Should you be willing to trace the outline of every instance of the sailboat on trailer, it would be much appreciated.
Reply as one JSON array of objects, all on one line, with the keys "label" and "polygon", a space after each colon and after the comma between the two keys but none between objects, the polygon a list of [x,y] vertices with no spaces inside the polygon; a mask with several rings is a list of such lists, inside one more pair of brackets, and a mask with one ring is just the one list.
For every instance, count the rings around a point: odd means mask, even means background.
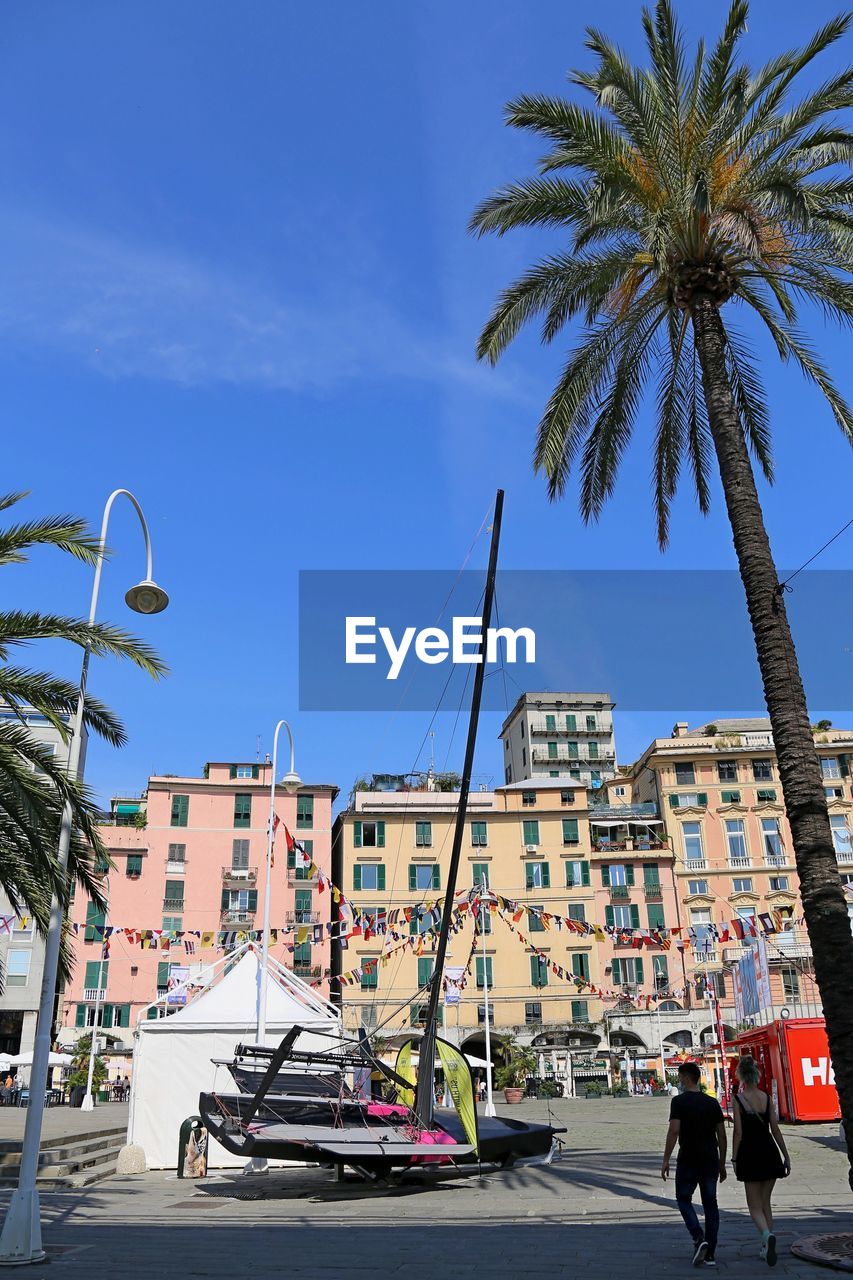
[{"label": "sailboat on trailer", "polygon": [[[446,890],[422,1039],[402,1045],[393,1069],[376,1054],[365,1034],[359,1041],[331,1038],[328,1051],[299,1051],[300,1026],[291,1029],[276,1048],[238,1045],[231,1068],[239,1094],[201,1093],[199,1111],[210,1134],[229,1152],[246,1157],[347,1165],[375,1178],[413,1166],[441,1167],[491,1163],[505,1168],[519,1157],[548,1156],[559,1128],[507,1118],[477,1116],[470,1065],[457,1048],[437,1036],[438,1013],[457,883],[486,665],[484,651],[475,673],[465,755]],[[492,614],[504,491],[497,491],[481,623],[483,649]],[[363,1098],[352,1082],[379,1071],[389,1084],[389,1102]],[[437,1059],[443,1068],[454,1107],[436,1107],[433,1069]],[[417,1070],[412,1063],[413,1049],[418,1055]]]}]

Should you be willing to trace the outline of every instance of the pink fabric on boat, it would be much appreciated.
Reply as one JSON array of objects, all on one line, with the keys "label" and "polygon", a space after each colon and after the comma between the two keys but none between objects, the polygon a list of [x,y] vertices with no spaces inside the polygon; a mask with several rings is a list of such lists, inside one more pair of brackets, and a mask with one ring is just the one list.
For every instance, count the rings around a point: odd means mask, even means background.
[{"label": "pink fabric on boat", "polygon": [[387,1117],[394,1116],[405,1117],[408,1113],[408,1109],[403,1106],[393,1104],[381,1103],[369,1103],[367,1106],[367,1115],[373,1117]]}]

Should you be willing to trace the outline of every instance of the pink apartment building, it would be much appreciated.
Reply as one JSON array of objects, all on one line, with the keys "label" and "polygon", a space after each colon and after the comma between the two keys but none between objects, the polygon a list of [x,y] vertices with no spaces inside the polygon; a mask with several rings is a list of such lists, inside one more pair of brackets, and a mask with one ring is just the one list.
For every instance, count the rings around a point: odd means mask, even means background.
[{"label": "pink apartment building", "polygon": [[[224,932],[235,935],[262,928],[269,805],[270,763],[208,763],[202,777],[152,776],[142,795],[116,797],[100,831],[114,865],[108,875],[109,907],[106,919],[79,892],[70,917],[77,927],[74,976],[60,997],[61,1038],[67,1045],[92,1025],[100,978],[102,1017],[98,1022],[115,1041],[129,1047],[137,1018],[163,1015],[147,1006],[167,992],[170,978],[200,974],[223,954],[223,946],[203,945]],[[272,929],[279,929],[270,954],[307,981],[319,981],[321,994],[328,994],[321,977],[330,965],[328,933],[315,940],[313,927],[329,921],[331,898],[286,849],[285,827],[302,843],[321,872],[331,875],[332,805],[338,790],[333,784],[303,785],[295,795],[277,788],[276,811],[280,821],[276,836],[270,905]],[[108,959],[100,970],[102,930],[103,924],[114,928],[182,935],[167,948],[120,932],[110,935]],[[283,928],[312,927],[307,938]]]}]

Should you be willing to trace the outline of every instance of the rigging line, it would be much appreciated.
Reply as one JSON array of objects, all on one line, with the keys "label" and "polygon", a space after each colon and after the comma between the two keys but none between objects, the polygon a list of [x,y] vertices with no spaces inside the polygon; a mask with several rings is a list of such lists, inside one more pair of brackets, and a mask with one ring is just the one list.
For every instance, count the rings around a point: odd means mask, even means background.
[{"label": "rigging line", "polygon": [[[505,655],[506,655],[506,641],[504,641],[503,657],[499,669],[502,674],[502,681],[506,716],[508,717],[509,713],[509,707],[507,683],[507,675]],[[498,631],[500,631],[501,625],[499,604],[497,588],[496,585],[494,600],[495,613]]]},{"label": "rigging line", "polygon": [[836,540],[849,528],[853,525],[853,518],[852,518],[805,562],[785,580],[777,585],[776,591],[780,593],[790,589],[788,584],[801,572],[819,556]]}]

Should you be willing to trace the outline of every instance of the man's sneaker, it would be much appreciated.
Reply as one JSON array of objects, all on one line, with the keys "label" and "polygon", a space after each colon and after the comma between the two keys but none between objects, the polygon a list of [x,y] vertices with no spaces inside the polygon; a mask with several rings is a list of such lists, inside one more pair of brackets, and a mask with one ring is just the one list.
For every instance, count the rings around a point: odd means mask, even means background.
[{"label": "man's sneaker", "polygon": [[697,1242],[692,1261],[693,1267],[699,1267],[705,1262],[709,1248],[707,1241],[703,1239]]},{"label": "man's sneaker", "polygon": [[710,1267],[716,1267],[717,1264],[715,1258],[712,1256],[707,1256],[704,1261],[704,1265]]},{"label": "man's sneaker", "polygon": [[777,1261],[776,1238],[774,1234],[770,1233],[767,1240],[766,1247],[766,1261],[769,1266],[775,1266]]}]

